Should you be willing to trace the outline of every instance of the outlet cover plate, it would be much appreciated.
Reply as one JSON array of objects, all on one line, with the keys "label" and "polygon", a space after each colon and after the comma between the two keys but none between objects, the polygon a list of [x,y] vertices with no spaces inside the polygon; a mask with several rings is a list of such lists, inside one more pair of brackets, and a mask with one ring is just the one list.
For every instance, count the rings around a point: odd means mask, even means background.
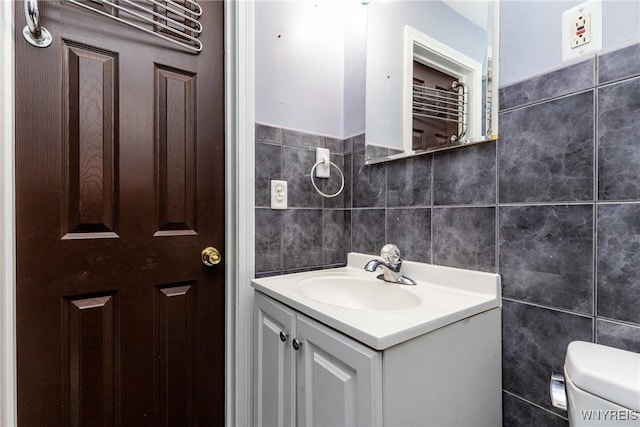
[{"label": "outlet cover plate", "polygon": [[[563,12],[562,17],[562,62],[574,61],[583,58],[585,59],[602,50],[602,0],[589,0]],[[577,30],[586,19],[588,26],[589,37],[584,37],[587,33],[582,33],[583,37],[580,37]]]},{"label": "outlet cover plate", "polygon": [[287,209],[288,205],[287,200],[287,181],[275,180],[271,180],[270,205],[272,209]]}]

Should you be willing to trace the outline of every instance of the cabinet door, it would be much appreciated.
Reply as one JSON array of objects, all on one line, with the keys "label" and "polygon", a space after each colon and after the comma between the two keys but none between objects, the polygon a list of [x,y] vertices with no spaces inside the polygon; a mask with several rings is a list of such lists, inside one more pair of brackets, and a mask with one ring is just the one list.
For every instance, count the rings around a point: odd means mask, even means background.
[{"label": "cabinet door", "polygon": [[[295,335],[295,315],[293,311],[261,294],[256,291],[255,296],[254,323],[254,357],[253,365],[254,369],[253,400],[253,425],[258,426],[295,426],[295,361],[291,341]],[[281,331],[287,335],[285,341],[280,338]]]},{"label": "cabinet door", "polygon": [[382,415],[381,378],[381,354],[340,334],[298,313],[296,326],[297,330],[296,338],[303,343],[296,356],[297,368],[297,405],[299,426],[381,426]]}]

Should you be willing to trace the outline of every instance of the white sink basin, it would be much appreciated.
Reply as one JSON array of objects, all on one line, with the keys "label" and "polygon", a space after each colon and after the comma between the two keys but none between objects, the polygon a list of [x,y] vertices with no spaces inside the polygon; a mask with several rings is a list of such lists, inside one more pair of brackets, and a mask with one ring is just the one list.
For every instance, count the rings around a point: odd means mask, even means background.
[{"label": "white sink basin", "polygon": [[252,280],[252,285],[255,289],[377,350],[382,350],[423,334],[488,310],[499,307],[501,303],[500,277],[496,274],[404,261],[403,274],[417,281],[417,286],[408,286],[384,282],[376,278],[379,273],[366,272],[362,267],[375,256],[349,253],[347,267],[277,276]]},{"label": "white sink basin", "polygon": [[419,297],[405,289],[406,286],[387,283],[373,277],[367,278],[342,273],[329,275],[304,277],[299,279],[301,286],[300,290],[302,294],[311,299],[334,306],[360,310],[378,310],[383,311],[407,309],[420,305],[421,301]]}]

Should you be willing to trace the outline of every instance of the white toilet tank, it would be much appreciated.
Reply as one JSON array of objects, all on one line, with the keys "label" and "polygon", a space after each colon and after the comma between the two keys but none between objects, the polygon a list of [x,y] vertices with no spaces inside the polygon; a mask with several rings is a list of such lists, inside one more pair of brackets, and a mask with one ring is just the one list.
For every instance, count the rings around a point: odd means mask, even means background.
[{"label": "white toilet tank", "polygon": [[629,426],[640,427],[640,354],[587,342],[575,341],[568,345],[564,368],[564,377],[570,426],[575,427],[591,426],[608,427],[625,427]]}]

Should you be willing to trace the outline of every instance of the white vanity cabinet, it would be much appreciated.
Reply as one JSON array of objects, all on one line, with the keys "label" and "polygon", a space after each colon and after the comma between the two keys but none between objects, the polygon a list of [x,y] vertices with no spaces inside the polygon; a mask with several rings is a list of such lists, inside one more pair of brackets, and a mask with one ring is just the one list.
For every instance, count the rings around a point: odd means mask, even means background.
[{"label": "white vanity cabinet", "polygon": [[381,426],[381,387],[382,359],[381,354],[261,294],[256,291],[254,318],[254,344],[253,425],[261,426]]},{"label": "white vanity cabinet", "polygon": [[[489,310],[381,351],[374,350],[256,291],[254,319],[254,343],[253,426],[409,426],[502,426],[501,398],[500,309]],[[298,351],[293,348],[294,339],[302,343]]]},{"label": "white vanity cabinet", "polygon": [[416,280],[416,286],[404,286],[383,282],[362,268],[371,259],[372,255],[349,253],[347,267],[254,279],[251,284],[255,290],[253,367],[253,426],[348,426],[493,427],[502,425],[501,296],[500,278],[497,274],[403,261],[404,274]]}]

